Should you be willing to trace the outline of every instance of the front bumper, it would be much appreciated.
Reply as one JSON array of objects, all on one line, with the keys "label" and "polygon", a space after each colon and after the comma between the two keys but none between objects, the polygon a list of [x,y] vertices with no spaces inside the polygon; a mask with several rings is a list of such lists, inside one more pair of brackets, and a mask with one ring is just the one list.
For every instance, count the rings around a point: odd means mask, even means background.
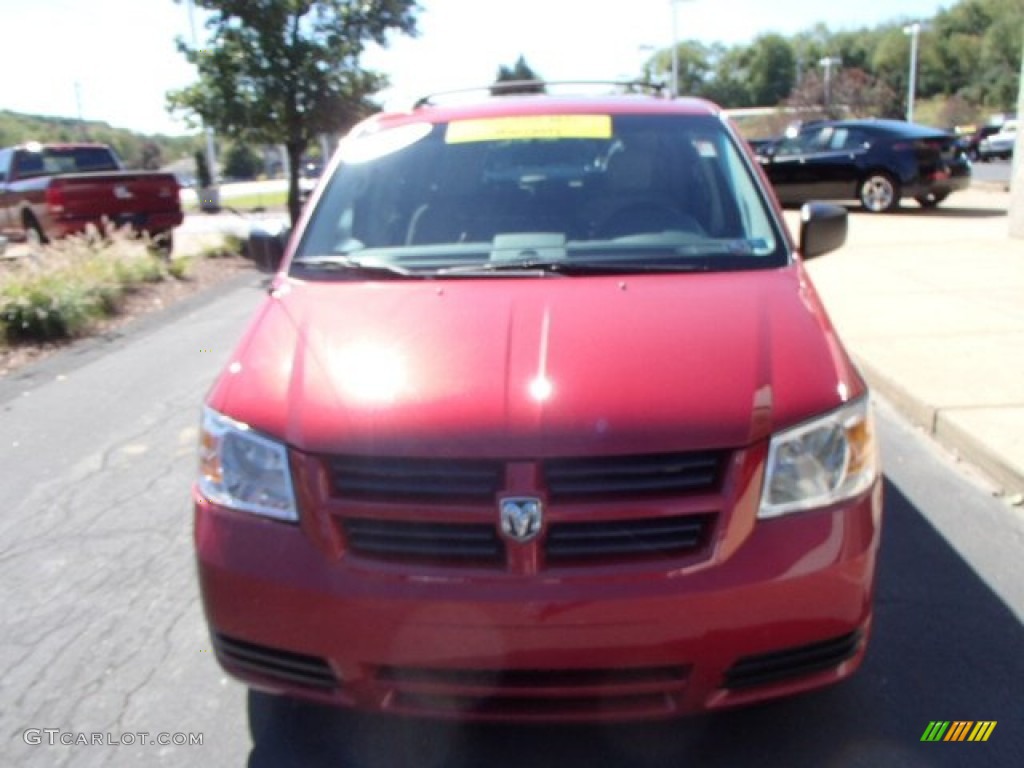
[{"label": "front bumper", "polygon": [[528,574],[387,567],[350,557],[328,558],[303,527],[284,524],[217,507],[195,494],[195,529],[199,577],[206,613],[219,661],[228,672],[256,688],[359,709],[414,715],[520,721],[624,719],[665,717],[744,704],[816,688],[848,677],[861,662],[870,630],[873,583],[881,519],[881,489],[878,481],[868,494],[846,505],[759,522],[709,545],[708,557],[627,568],[566,569]]}]

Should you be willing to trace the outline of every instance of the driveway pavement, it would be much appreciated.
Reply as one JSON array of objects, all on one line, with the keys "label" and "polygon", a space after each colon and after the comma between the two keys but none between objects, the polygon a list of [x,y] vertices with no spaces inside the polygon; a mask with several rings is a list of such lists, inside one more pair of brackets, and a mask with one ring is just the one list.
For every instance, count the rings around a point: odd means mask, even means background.
[{"label": "driveway pavement", "polygon": [[[1019,504],[1024,490],[1024,240],[1009,238],[1008,210],[1011,196],[1000,187],[976,187],[954,195],[939,208],[927,212],[909,201],[898,213],[882,216],[866,214],[851,208],[849,241],[842,250],[810,262],[808,267],[837,328],[873,387],[940,442],[985,472],[997,491]],[[786,217],[797,232],[798,212],[789,211]]]}]

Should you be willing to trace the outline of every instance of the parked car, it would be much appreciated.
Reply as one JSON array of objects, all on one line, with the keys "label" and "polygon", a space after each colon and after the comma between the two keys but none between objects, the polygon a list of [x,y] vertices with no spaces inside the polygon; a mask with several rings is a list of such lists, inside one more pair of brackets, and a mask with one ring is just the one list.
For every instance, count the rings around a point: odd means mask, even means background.
[{"label": "parked car", "polygon": [[183,222],[178,181],[172,173],[123,170],[120,160],[110,147],[100,144],[49,144],[29,143],[0,150],[0,231],[44,242],[81,232],[92,226],[102,229],[109,223],[118,226],[130,226],[137,231],[147,233],[163,248],[169,251],[172,244],[172,230]]},{"label": "parked car", "polygon": [[991,134],[979,143],[979,156],[981,160],[986,162],[992,159],[1012,157],[1017,137],[1019,121],[1015,120],[1008,120],[1003,123],[998,132]]},{"label": "parked car", "polygon": [[520,721],[652,718],[747,704],[832,684],[851,675],[864,657],[870,629],[881,516],[881,481],[866,384],[837,338],[803,263],[842,244],[846,235],[846,209],[824,203],[804,207],[799,242],[793,241],[756,163],[735,129],[708,102],[639,95],[577,97],[546,84],[547,94],[482,96],[480,101],[425,99],[412,111],[374,116],[347,136],[309,202],[265,299],[206,399],[201,420],[199,477],[193,491],[199,582],[213,647],[224,670],[259,689],[364,710],[407,715]]},{"label": "parked car", "polygon": [[814,121],[792,134],[760,148],[759,156],[763,168],[782,204],[794,204],[812,200],[857,200],[869,212],[888,212],[897,209],[903,197],[915,199],[922,207],[935,207],[955,191],[966,189],[970,183],[970,161],[957,145],[955,136],[920,125],[892,120]]},{"label": "parked car", "polygon": [[980,158],[979,146],[982,140],[999,131],[1000,125],[991,123],[977,127],[970,126],[968,131],[959,136],[957,142],[962,152],[964,152],[972,162],[977,162]]},{"label": "parked car", "polygon": [[319,181],[323,171],[322,163],[317,162],[308,162],[302,165],[298,181],[300,197],[303,201],[309,198]]}]

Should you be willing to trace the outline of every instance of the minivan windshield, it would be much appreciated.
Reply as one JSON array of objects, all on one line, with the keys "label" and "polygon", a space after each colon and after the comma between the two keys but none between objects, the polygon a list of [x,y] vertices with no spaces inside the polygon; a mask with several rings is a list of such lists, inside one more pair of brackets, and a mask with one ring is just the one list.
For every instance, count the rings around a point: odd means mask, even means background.
[{"label": "minivan windshield", "polygon": [[498,274],[522,269],[547,269],[568,274],[604,272],[749,269],[782,266],[788,258],[785,242],[746,160],[720,119],[711,116],[569,114],[496,117],[439,123],[412,123],[345,139],[340,148],[341,162],[323,193],[295,253],[293,269],[357,268],[362,274],[401,276]]}]

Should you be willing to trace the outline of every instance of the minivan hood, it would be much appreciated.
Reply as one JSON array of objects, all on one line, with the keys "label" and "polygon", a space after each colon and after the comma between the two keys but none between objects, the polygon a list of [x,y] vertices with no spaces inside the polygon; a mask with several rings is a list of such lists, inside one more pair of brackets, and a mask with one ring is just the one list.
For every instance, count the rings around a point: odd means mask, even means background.
[{"label": "minivan hood", "polygon": [[259,312],[209,399],[213,408],[304,451],[419,456],[525,457],[656,452],[738,447],[834,407],[862,392],[864,385],[844,353],[800,264],[780,269],[716,273],[603,277],[496,277],[443,280],[283,281]]}]

